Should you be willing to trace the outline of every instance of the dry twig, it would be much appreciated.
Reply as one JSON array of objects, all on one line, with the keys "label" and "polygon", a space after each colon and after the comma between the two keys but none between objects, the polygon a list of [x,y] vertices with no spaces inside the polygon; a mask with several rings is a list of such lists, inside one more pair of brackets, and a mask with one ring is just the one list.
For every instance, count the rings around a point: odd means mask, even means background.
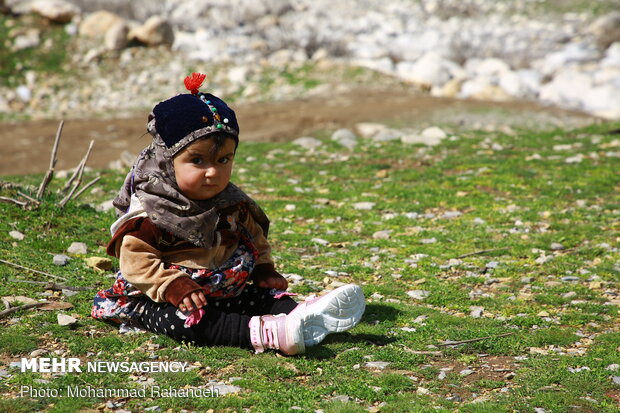
[{"label": "dry twig", "polygon": [[101,177],[102,176],[98,176],[89,182],[72,197],[73,200],[77,199],[80,195],[97,182],[98,182]]},{"label": "dry twig", "polygon": [[490,339],[504,337],[516,334],[513,332],[509,332],[507,333],[500,334],[498,335],[494,335],[477,338],[465,340],[457,341],[447,341],[443,343],[436,345],[442,347],[447,346],[451,346],[468,343],[476,342],[485,340]]},{"label": "dry twig", "polygon": [[58,207],[63,208],[66,204],[73,196],[75,192],[81,183],[83,172],[91,151],[94,144],[94,140],[91,140],[89,147],[84,157],[76,169],[72,177],[63,190],[65,190],[68,186],[73,180],[77,175],[77,178],[70,191],[60,202]]},{"label": "dry twig", "polygon": [[493,252],[500,251],[508,249],[509,248],[496,248],[494,249],[488,249],[476,251],[469,253],[464,254],[457,257],[457,259],[460,259],[471,256],[483,254],[490,252]]},{"label": "dry twig", "polygon": [[74,291],[88,291],[93,289],[90,287],[86,287],[72,286],[64,284],[58,284],[53,282],[33,281],[12,278],[8,280],[11,282],[18,282],[31,284],[42,285],[44,286],[44,289],[59,291],[64,289]]},{"label": "dry twig", "polygon": [[28,203],[24,201],[20,201],[16,199],[0,196],[0,202],[11,203],[18,205],[22,207],[26,207],[28,204]]},{"label": "dry twig", "polygon": [[48,301],[44,301],[46,302],[42,302],[31,304],[27,304],[15,307],[13,307],[0,311],[0,318],[18,311],[42,306],[51,303]]},{"label": "dry twig", "polygon": [[41,271],[33,269],[8,261],[0,259],[0,262],[14,267],[17,268],[26,270],[35,273],[47,276],[56,279],[60,280],[67,281],[65,278]]},{"label": "dry twig", "polygon": [[53,178],[54,170],[57,160],[57,155],[58,145],[61,135],[64,124],[64,120],[61,120],[59,124],[52,151],[51,155],[49,168],[44,178],[39,187],[37,194],[37,198],[41,198],[43,195],[47,186],[52,179]]}]

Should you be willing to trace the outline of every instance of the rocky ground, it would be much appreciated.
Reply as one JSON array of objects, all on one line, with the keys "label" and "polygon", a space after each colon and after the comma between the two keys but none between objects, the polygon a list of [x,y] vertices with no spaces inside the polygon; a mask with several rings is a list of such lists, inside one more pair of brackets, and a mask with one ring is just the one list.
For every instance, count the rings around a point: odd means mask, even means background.
[{"label": "rocky ground", "polygon": [[[60,169],[75,166],[91,139],[97,143],[90,165],[104,168],[126,151],[131,156],[147,143],[141,137],[146,114],[156,102],[183,91],[181,81],[190,70],[208,73],[206,89],[230,101],[239,110],[244,139],[294,139],[324,128],[353,127],[357,121],[395,122],[411,128],[441,124],[495,128],[508,125],[580,125],[601,118],[620,119],[620,38],[617,7],[613,1],[599,1],[596,7],[584,7],[583,2],[526,1],[494,2],[485,0],[420,2],[407,0],[394,0],[379,8],[374,0],[357,3],[346,1],[328,8],[325,1],[290,2],[277,0],[225,2],[172,0],[157,3],[116,1],[4,0],[4,43],[8,57],[25,59],[15,63],[0,85],[0,119],[12,125],[1,130],[0,135],[11,147],[5,152],[12,162],[2,162],[1,175],[45,171],[58,120],[68,119],[61,147]],[[60,50],[65,53],[57,67],[40,67],[31,61]]]}]

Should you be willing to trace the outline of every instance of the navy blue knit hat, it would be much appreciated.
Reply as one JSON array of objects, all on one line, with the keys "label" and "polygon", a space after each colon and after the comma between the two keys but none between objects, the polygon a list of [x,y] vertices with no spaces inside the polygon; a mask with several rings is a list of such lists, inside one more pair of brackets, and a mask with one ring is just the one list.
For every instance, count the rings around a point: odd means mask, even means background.
[{"label": "navy blue knit hat", "polygon": [[193,93],[189,94],[181,94],[159,103],[154,107],[149,124],[154,121],[155,132],[159,134],[166,146],[173,154],[194,140],[215,133],[228,133],[238,145],[239,126],[234,111],[221,99],[209,93],[202,93],[197,91],[206,75],[193,73],[185,79],[185,86]]}]

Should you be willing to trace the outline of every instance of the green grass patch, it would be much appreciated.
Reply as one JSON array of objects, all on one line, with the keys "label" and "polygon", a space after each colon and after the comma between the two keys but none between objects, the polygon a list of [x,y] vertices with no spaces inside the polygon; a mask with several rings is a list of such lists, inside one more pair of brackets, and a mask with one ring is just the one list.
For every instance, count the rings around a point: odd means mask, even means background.
[{"label": "green grass patch", "polygon": [[[125,173],[109,171],[88,172],[85,182],[102,173],[100,190],[58,209],[62,180],[55,180],[40,207],[28,211],[7,203],[0,203],[0,256],[8,261],[62,277],[68,285],[91,287],[73,296],[21,281],[51,281],[44,275],[2,264],[0,297],[15,296],[68,302],[74,307],[61,311],[79,318],[74,329],[58,326],[57,311],[25,310],[0,319],[0,387],[0,411],[75,411],[106,403],[119,403],[118,408],[140,411],[146,408],[229,411],[309,411],[342,412],[373,411],[467,412],[556,411],[616,411],[618,390],[609,367],[618,362],[618,283],[620,278],[618,226],[618,161],[611,148],[617,147],[617,135],[607,133],[620,125],[609,123],[578,130],[520,131],[510,134],[463,130],[437,147],[407,146],[397,142],[375,143],[361,139],[355,150],[342,149],[323,132],[324,147],[305,155],[291,143],[244,143],[239,147],[233,181],[261,203],[272,220],[270,235],[278,271],[304,278],[290,288],[303,296],[322,291],[328,283],[360,283],[369,302],[361,324],[345,333],[332,336],[300,357],[281,357],[273,353],[257,355],[245,349],[222,347],[196,347],[149,333],[126,335],[89,317],[93,293],[111,285],[113,271],[99,273],[84,264],[88,256],[104,256],[114,212],[100,212],[94,207],[113,196]],[[192,366],[192,370],[176,374],[23,373],[10,365],[36,350],[48,357],[78,357],[85,361],[180,361]],[[213,398],[149,397],[124,400],[102,397],[67,398],[18,396],[22,385],[59,390],[88,384],[101,388],[193,388],[220,385],[236,391]],[[19,198],[18,192],[34,195],[42,175],[6,178],[20,188],[2,185],[0,196]],[[90,250],[85,256],[72,255],[67,266],[53,266],[52,254],[65,253],[70,243],[85,242]],[[303,67],[284,74],[285,81],[298,86],[313,69]],[[565,162],[578,153],[584,155],[580,163]],[[22,232],[24,240],[12,238],[10,231]],[[372,202],[371,209],[359,209],[360,202]]]}]

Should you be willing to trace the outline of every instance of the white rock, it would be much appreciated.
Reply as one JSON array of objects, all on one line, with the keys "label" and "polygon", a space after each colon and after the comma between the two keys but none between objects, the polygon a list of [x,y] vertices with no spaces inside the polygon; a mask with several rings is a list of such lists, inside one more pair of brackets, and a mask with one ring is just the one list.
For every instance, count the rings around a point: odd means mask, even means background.
[{"label": "white rock", "polygon": [[407,295],[416,300],[423,300],[426,298],[430,295],[430,291],[424,290],[409,290],[411,291],[407,291]]},{"label": "white rock", "polygon": [[426,86],[437,86],[445,84],[450,78],[450,65],[447,60],[437,53],[432,51],[424,54],[421,58],[414,62],[403,61],[396,65],[396,72],[398,76],[407,81]]},{"label": "white rock", "polygon": [[75,16],[80,14],[81,12],[80,8],[68,2],[60,0],[37,0],[31,3],[30,2],[31,11],[55,23],[65,24],[72,20]]},{"label": "white rock", "polygon": [[296,209],[296,205],[292,204],[287,204],[284,209],[286,210],[284,211],[289,211],[289,212],[297,210]]},{"label": "white rock", "polygon": [[329,241],[319,238],[312,238],[312,240],[311,241],[320,245],[327,246],[329,243]]},{"label": "white rock", "polygon": [[62,326],[72,326],[76,324],[77,324],[78,320],[75,318],[65,314],[60,314],[60,312],[57,316],[57,320],[59,325]]},{"label": "white rock", "polygon": [[24,234],[18,231],[14,231],[16,230],[8,232],[10,233],[8,234],[13,238],[20,241],[24,239]]},{"label": "white rock", "polygon": [[335,131],[331,136],[331,140],[334,141],[347,148],[352,149],[357,145],[358,141],[357,137],[351,130],[344,128]]},{"label": "white rock", "polygon": [[67,250],[68,253],[73,254],[86,254],[88,251],[87,245],[85,243],[79,242],[73,242],[69,247]]},{"label": "white rock", "polygon": [[373,239],[390,239],[392,231],[393,230],[381,230],[383,231],[378,231],[376,232],[372,235]]},{"label": "white rock", "polygon": [[296,139],[291,143],[293,143],[304,148],[304,149],[311,150],[321,147],[323,144],[321,141],[313,137],[301,137]]},{"label": "white rock", "polygon": [[363,122],[355,124],[355,128],[359,135],[365,138],[370,138],[378,134],[382,130],[387,129],[386,125],[378,123]]},{"label": "white rock", "polygon": [[543,76],[550,76],[572,65],[573,65],[595,61],[601,58],[601,53],[594,45],[583,42],[578,43],[569,43],[560,51],[547,55],[543,61],[535,64],[535,68],[539,69]]},{"label": "white rock", "polygon": [[391,364],[390,362],[378,361],[373,361],[365,363],[365,367],[369,368],[378,369],[384,369],[390,365]]},{"label": "white rock", "polygon": [[604,68],[620,68],[620,41],[616,42],[607,49],[605,57],[601,62],[601,66]]},{"label": "white rock", "polygon": [[471,59],[467,61],[464,67],[466,71],[470,73],[472,77],[482,77],[495,79],[504,73],[510,72],[510,66],[502,60],[497,58],[488,58],[484,59]]},{"label": "white rock", "polygon": [[380,130],[377,134],[372,137],[372,140],[376,142],[383,142],[397,140],[403,136],[403,132],[400,130],[388,128]]},{"label": "white rock", "polygon": [[607,85],[595,87],[586,93],[583,97],[581,104],[586,111],[598,116],[609,119],[620,119],[620,80],[618,85]]},{"label": "white rock", "polygon": [[351,206],[356,210],[372,210],[376,204],[373,202],[357,202],[359,203],[355,203]]}]

